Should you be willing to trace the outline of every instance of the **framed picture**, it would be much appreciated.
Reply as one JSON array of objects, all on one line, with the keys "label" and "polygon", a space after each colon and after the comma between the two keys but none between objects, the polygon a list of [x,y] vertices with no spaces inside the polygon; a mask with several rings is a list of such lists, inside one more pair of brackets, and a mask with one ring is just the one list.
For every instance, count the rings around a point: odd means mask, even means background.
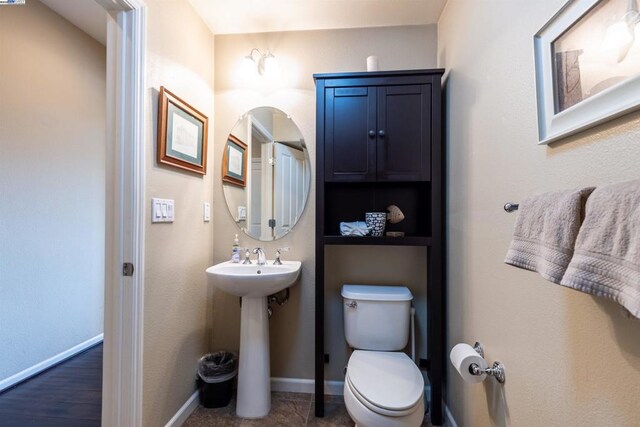
[{"label": "framed picture", "polygon": [[203,114],[162,86],[159,93],[158,115],[158,139],[157,156],[158,162],[201,174],[206,174],[208,118]]},{"label": "framed picture", "polygon": [[640,107],[640,14],[635,0],[570,0],[534,37],[534,43],[538,113],[539,144],[547,144],[630,112]]},{"label": "framed picture", "polygon": [[226,182],[244,187],[246,185],[247,163],[247,145],[235,136],[233,135],[229,135],[223,155],[222,180]]}]

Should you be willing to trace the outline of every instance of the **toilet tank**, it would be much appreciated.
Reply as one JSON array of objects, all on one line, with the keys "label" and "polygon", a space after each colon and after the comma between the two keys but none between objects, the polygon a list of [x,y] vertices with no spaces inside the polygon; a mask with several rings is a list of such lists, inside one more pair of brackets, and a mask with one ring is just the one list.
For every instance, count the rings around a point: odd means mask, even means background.
[{"label": "toilet tank", "polygon": [[377,286],[344,284],[341,293],[343,300],[344,328],[346,341],[352,348],[365,350],[388,351],[398,351],[404,349],[408,342],[409,336],[410,315],[412,295],[409,289],[403,286]]}]

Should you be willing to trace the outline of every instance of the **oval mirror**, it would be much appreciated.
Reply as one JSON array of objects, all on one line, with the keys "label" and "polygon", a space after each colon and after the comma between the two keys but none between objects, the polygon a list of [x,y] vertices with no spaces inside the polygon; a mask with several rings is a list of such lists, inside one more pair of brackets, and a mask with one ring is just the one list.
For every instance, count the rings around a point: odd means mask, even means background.
[{"label": "oval mirror", "polygon": [[236,124],[227,139],[223,157],[222,171],[223,191],[230,214],[241,230],[251,237],[263,241],[271,241],[282,237],[291,231],[302,215],[309,193],[311,176],[310,161],[304,138],[299,129],[290,116],[278,109],[271,107],[258,107],[245,113]]}]

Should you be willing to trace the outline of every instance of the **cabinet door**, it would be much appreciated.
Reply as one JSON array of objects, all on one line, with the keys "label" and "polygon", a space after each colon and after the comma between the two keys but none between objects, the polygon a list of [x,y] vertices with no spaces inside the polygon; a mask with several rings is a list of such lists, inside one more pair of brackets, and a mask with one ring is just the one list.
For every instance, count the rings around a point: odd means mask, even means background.
[{"label": "cabinet door", "polygon": [[325,181],[355,182],[376,181],[376,87],[350,87],[348,88],[327,88],[325,93]]},{"label": "cabinet door", "polygon": [[431,84],[419,85],[393,86],[379,87],[377,95],[378,130],[377,135],[377,181],[430,181],[431,119]]}]

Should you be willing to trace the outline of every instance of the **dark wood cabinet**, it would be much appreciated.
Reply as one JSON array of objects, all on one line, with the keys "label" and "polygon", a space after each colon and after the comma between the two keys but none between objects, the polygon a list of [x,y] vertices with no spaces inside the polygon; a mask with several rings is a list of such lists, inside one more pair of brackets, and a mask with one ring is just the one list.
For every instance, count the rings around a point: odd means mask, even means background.
[{"label": "dark wood cabinet", "polygon": [[324,119],[325,180],[329,182],[428,181],[430,177],[431,101],[431,84],[411,85],[398,84],[383,86],[329,87],[324,90]]},{"label": "dark wood cabinet", "polygon": [[325,94],[325,141],[324,148],[326,161],[325,166],[326,175],[329,181],[357,182],[374,181],[376,176],[376,87],[350,87],[348,88],[327,88]]},{"label": "dark wood cabinet", "polygon": [[377,126],[378,130],[376,155],[377,159],[377,181],[430,181],[431,102],[431,84],[422,85],[406,85],[384,86],[377,88]]},{"label": "dark wood cabinet", "polygon": [[[428,372],[429,384],[430,418],[433,425],[442,425],[442,395],[445,370],[445,259],[444,148],[442,138],[441,110],[442,106],[441,81],[443,69],[361,73],[315,74],[317,95],[316,240],[315,381],[315,415],[324,416],[324,369],[331,357],[325,353],[324,303],[325,249],[326,245],[363,245],[422,246],[427,248],[427,324],[427,359],[420,359],[420,367]],[[339,234],[339,222],[344,221],[363,221],[366,212],[385,210],[391,204],[398,204],[405,215],[405,220],[397,224],[387,224],[387,231],[404,231],[404,237],[346,237]]]}]

